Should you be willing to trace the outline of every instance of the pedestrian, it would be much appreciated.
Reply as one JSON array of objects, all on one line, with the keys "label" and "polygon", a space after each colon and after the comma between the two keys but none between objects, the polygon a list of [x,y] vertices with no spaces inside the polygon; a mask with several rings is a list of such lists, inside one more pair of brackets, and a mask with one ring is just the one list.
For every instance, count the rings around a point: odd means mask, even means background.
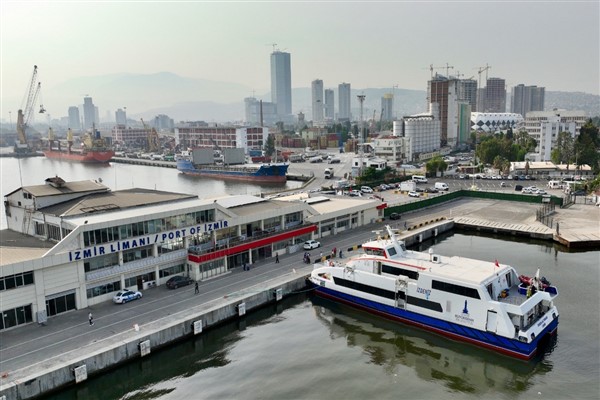
[{"label": "pedestrian", "polygon": [[279,261],[278,252],[276,255],[275,263],[279,263]]},{"label": "pedestrian", "polygon": [[407,222],[404,222],[404,228],[406,231],[407,227]]},{"label": "pedestrian", "polygon": [[339,252],[339,258],[342,258],[342,249],[340,249]]},{"label": "pedestrian", "polygon": [[242,266],[244,271],[246,271],[246,264],[244,261]]},{"label": "pedestrian", "polygon": [[323,254],[321,250],[320,255],[321,261],[323,257]]},{"label": "pedestrian", "polygon": [[89,325],[92,326],[94,325],[93,318],[93,316],[91,312],[88,315]]},{"label": "pedestrian", "polygon": [[199,294],[199,285],[197,281],[195,283],[195,294]]}]

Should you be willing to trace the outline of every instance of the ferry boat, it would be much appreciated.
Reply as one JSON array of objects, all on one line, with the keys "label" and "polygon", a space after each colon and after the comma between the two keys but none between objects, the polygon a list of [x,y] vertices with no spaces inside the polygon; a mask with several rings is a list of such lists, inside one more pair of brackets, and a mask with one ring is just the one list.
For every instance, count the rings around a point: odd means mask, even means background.
[{"label": "ferry boat", "polygon": [[434,254],[432,250],[427,253],[406,250],[405,243],[397,239],[393,230],[386,225],[388,235],[363,244],[364,253],[341,264],[331,260],[316,264],[309,278],[317,294],[385,317],[422,328],[456,340],[463,341],[513,357],[529,361],[535,354],[543,338],[556,332],[559,314],[554,302],[559,290],[544,279],[539,277],[539,270],[535,277],[519,276],[513,267],[503,264],[454,256],[450,257]]}]

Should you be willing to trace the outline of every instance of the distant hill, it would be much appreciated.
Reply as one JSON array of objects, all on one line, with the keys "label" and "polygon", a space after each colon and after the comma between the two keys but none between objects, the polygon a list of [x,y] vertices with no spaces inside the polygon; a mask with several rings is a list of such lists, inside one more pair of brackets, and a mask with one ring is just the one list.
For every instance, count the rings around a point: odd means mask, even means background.
[{"label": "distant hill", "polygon": [[[74,78],[56,86],[44,89],[44,104],[54,118],[66,115],[69,106],[82,104],[85,94],[92,96],[95,105],[99,108],[99,114],[102,119],[108,109],[113,116],[116,109],[127,107],[128,117],[150,119],[159,114],[166,114],[176,121],[189,120],[202,120],[213,122],[240,121],[244,119],[244,98],[252,95],[252,89],[240,84],[188,78],[168,72],[160,72],[153,74],[115,74],[100,76]],[[600,96],[577,92],[558,92],[546,91],[546,110],[556,108],[585,111],[591,116],[598,115],[600,108]],[[403,116],[427,111],[426,90],[393,89],[395,97],[394,115],[399,118]],[[362,94],[366,95],[363,111],[363,119],[379,118],[381,110],[381,99],[385,93],[392,93],[392,88],[352,88],[352,113],[355,118],[359,117],[360,111],[356,96]],[[312,120],[311,88],[293,88],[292,108],[296,114],[300,111],[304,112],[307,120]],[[265,89],[263,94],[257,94],[255,98],[270,102],[270,93]],[[338,103],[337,84],[334,88],[336,111]]]}]

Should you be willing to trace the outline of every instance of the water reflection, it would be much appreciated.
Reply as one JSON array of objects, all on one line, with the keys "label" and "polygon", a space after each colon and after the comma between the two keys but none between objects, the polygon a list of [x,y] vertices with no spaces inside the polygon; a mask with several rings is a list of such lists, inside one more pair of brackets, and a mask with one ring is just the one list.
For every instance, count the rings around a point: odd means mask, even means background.
[{"label": "water reflection", "polygon": [[482,349],[449,340],[434,334],[389,321],[313,295],[311,300],[315,314],[320,321],[329,328],[331,339],[345,339],[349,347],[360,347],[368,356],[371,363],[382,367],[386,373],[392,375],[402,370],[402,366],[411,367],[421,379],[427,381],[436,381],[453,391],[475,394],[485,394],[489,392],[500,392],[516,393],[524,391],[531,387],[534,375],[546,374],[552,370],[552,364],[546,360],[546,356],[553,350],[555,343],[549,343],[544,354],[529,362],[516,360]]}]

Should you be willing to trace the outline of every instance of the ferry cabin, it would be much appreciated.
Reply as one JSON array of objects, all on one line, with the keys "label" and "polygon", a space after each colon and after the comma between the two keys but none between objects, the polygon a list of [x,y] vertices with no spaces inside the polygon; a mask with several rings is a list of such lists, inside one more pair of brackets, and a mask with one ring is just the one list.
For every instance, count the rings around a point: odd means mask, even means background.
[{"label": "ferry cabin", "polygon": [[[351,260],[344,266],[333,264],[314,269],[311,279],[323,294],[385,316],[422,327],[454,338],[468,341],[521,358],[530,358],[532,344],[538,341],[538,336],[546,333],[550,325],[556,326],[558,313],[553,303],[554,294],[539,290],[530,297],[520,294],[518,289],[519,281],[518,275],[511,266],[459,257],[449,257],[406,250],[403,243],[395,240],[375,240],[363,245],[364,254]],[[508,345],[500,338],[505,338],[516,343]]]}]

